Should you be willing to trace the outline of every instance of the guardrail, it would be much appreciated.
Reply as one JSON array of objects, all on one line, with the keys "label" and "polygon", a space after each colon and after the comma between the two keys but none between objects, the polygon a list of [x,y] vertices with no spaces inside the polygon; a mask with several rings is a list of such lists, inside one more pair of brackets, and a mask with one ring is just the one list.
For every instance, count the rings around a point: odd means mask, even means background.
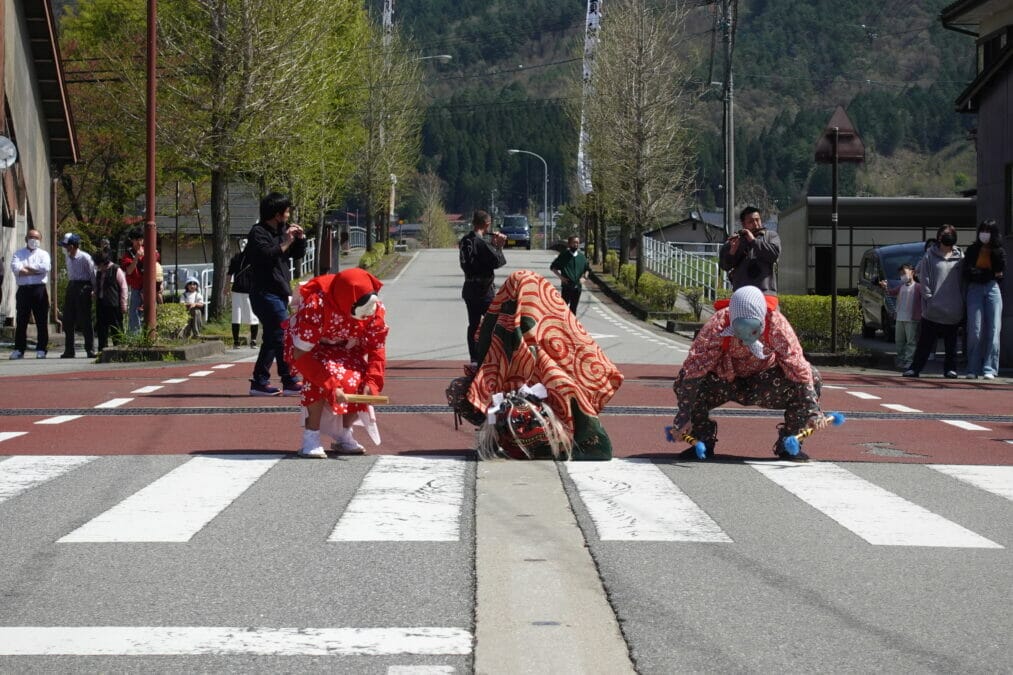
[{"label": "guardrail", "polygon": [[710,301],[716,300],[718,289],[730,289],[726,274],[721,271],[718,262],[718,253],[721,245],[697,242],[666,242],[643,236],[642,241],[645,268],[655,274],[684,287],[693,288],[698,287],[703,289],[703,295]]}]

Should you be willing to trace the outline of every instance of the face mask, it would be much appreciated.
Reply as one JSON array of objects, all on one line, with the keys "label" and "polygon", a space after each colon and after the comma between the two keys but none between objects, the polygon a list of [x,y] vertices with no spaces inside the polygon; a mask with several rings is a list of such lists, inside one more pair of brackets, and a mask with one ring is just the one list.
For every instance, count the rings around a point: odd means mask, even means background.
[{"label": "face mask", "polygon": [[31,250],[36,250],[39,245],[39,240],[33,238],[27,239],[27,247]]},{"label": "face mask", "polygon": [[365,320],[373,316],[376,311],[378,303],[378,299],[376,294],[368,294],[358,300],[352,310],[352,317],[358,320]]},{"label": "face mask", "polygon": [[760,338],[764,325],[763,321],[753,318],[741,317],[733,320],[731,325],[735,336],[745,344],[749,345],[756,342]]},{"label": "face mask", "polygon": [[955,235],[947,233],[941,236],[939,240],[942,245],[947,246],[951,246],[955,245],[956,241]]},{"label": "face mask", "polygon": [[982,244],[989,244],[991,236],[989,232],[982,232],[977,236]]}]

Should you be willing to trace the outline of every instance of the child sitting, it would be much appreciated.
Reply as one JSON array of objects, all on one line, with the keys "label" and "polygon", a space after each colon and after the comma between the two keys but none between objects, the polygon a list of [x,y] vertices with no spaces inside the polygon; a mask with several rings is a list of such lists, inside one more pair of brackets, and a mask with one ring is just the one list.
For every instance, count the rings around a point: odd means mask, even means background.
[{"label": "child sitting", "polygon": [[184,292],[181,296],[180,301],[187,309],[189,317],[187,325],[183,332],[183,337],[199,337],[203,326],[203,311],[205,303],[204,299],[198,288],[199,285],[197,279],[191,278],[186,282]]}]

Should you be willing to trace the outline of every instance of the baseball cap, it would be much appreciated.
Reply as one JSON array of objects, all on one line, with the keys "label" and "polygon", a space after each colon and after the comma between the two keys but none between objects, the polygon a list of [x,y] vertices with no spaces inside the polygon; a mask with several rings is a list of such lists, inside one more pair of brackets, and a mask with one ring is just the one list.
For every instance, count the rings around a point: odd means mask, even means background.
[{"label": "baseball cap", "polygon": [[62,239],[58,246],[65,247],[69,245],[73,245],[80,246],[81,239],[80,236],[74,233],[66,233]]}]

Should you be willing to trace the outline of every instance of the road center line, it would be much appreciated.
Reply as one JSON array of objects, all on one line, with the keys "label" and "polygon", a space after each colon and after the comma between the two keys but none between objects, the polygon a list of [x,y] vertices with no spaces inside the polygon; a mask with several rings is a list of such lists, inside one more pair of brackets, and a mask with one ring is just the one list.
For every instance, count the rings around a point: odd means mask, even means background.
[{"label": "road center line", "polygon": [[27,432],[0,432],[0,442],[8,440],[27,434]]},{"label": "road center line", "polygon": [[202,371],[197,371],[189,374],[190,377],[204,377],[212,374],[215,372],[212,370],[200,370]]},{"label": "road center line", "polygon": [[907,413],[921,413],[924,411],[917,409],[913,408],[900,404],[881,404],[882,407],[898,412]]},{"label": "road center line", "polygon": [[281,459],[279,455],[209,455],[191,459],[62,538],[58,542],[187,542]]},{"label": "road center line", "polygon": [[86,626],[0,626],[0,656],[48,656],[57,655],[80,656],[256,655],[267,656],[382,656],[403,654],[426,655],[466,655],[471,653],[472,636],[466,629],[447,627],[342,628],[294,628],[167,626],[152,627]]},{"label": "road center line", "polygon": [[132,391],[131,393],[138,394],[145,394],[152,393],[159,390],[164,387],[161,385],[149,385],[137,389]]},{"label": "road center line", "polygon": [[170,378],[172,379],[163,380],[161,384],[177,384],[186,382],[189,378]]},{"label": "road center line", "polygon": [[34,422],[35,424],[44,425],[53,425],[60,424],[79,419],[83,415],[59,415]]},{"label": "road center line", "polygon": [[862,391],[850,391],[849,389],[846,393],[857,398],[865,400],[880,400],[881,397]]}]

